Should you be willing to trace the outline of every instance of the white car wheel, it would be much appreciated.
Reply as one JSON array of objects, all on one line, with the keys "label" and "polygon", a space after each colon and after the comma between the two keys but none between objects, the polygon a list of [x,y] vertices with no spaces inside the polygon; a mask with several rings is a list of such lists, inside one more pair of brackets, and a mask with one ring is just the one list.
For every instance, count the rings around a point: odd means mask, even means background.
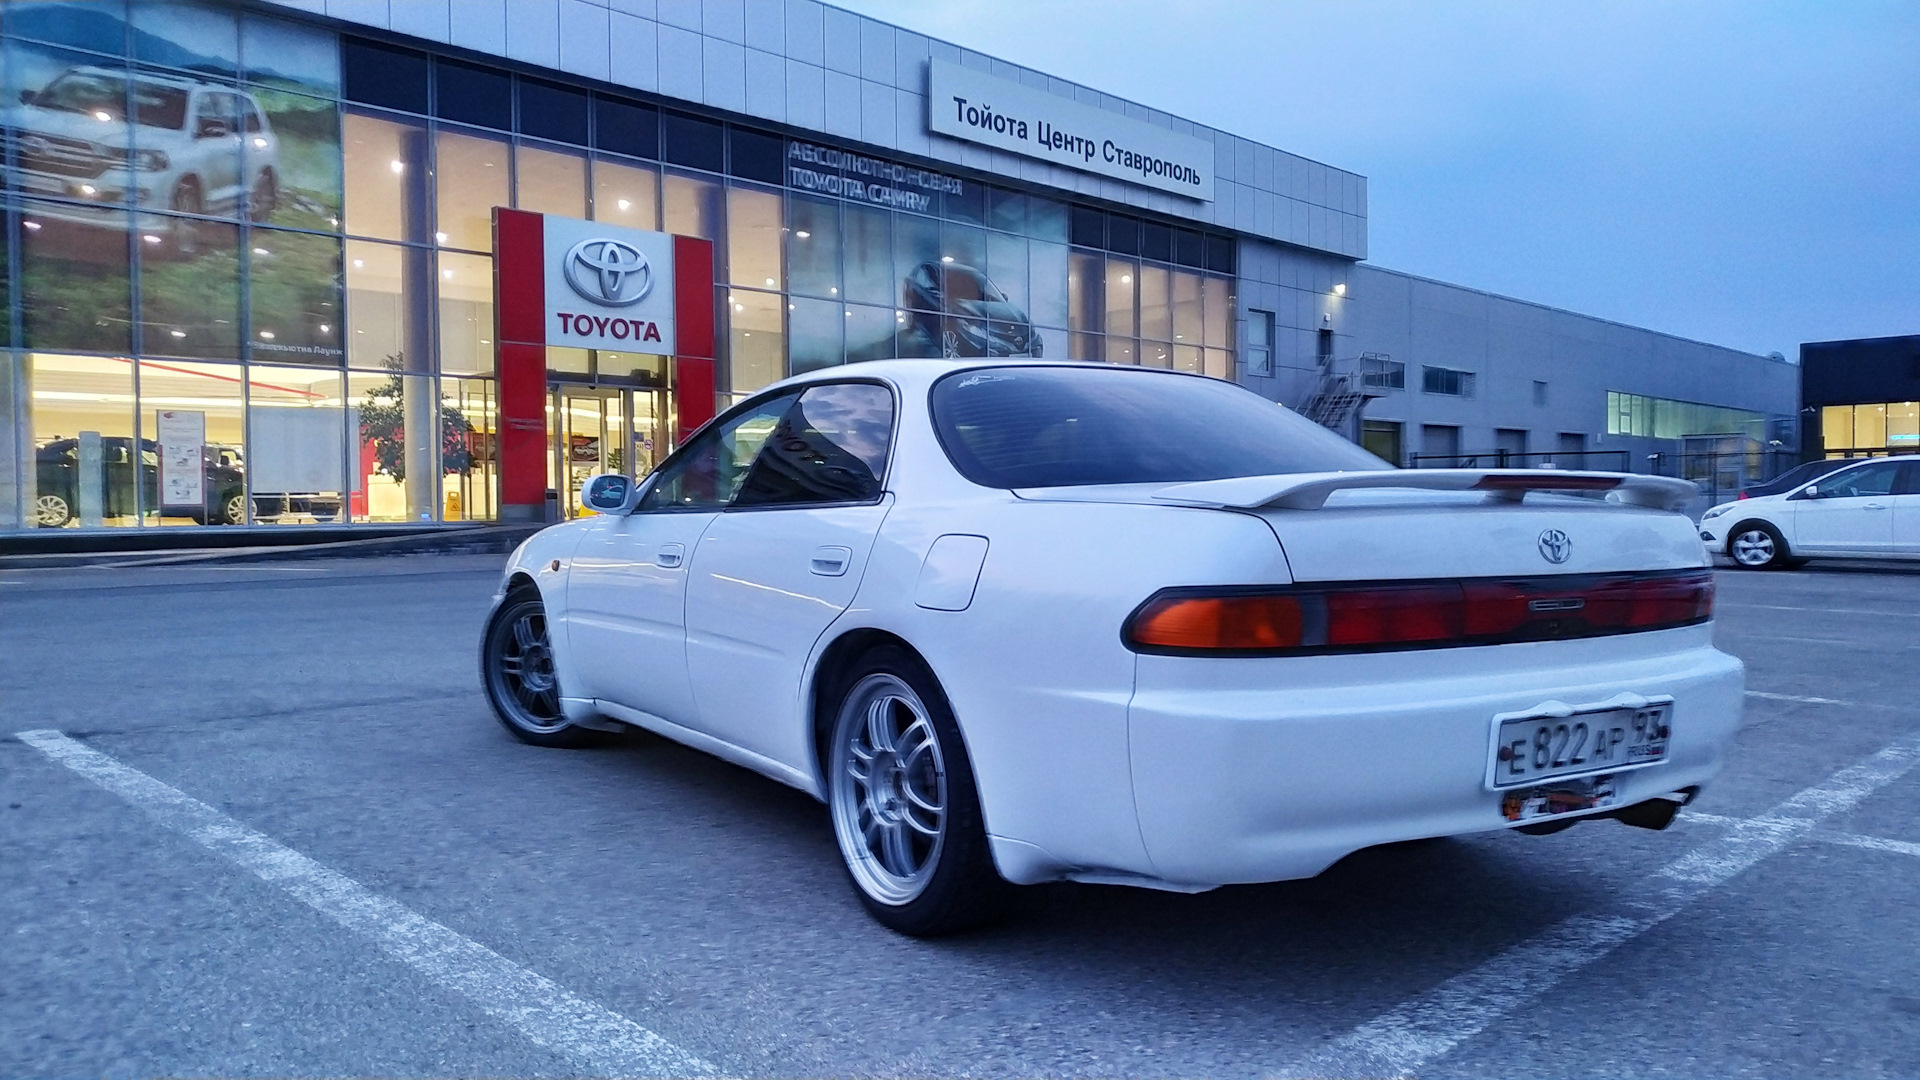
[{"label": "white car wheel", "polygon": [[73,517],[71,506],[64,497],[53,494],[42,494],[36,498],[34,509],[34,523],[41,527],[58,527],[67,524]]},{"label": "white car wheel", "polygon": [[1758,522],[1745,525],[1735,531],[1729,541],[1728,552],[1738,566],[1748,569],[1764,569],[1783,562],[1784,542],[1772,528]]}]

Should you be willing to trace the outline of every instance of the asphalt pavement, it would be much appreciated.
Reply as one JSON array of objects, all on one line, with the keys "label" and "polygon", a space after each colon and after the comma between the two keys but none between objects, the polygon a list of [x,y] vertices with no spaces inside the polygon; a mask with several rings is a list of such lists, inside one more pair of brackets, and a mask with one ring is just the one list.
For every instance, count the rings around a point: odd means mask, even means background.
[{"label": "asphalt pavement", "polygon": [[500,556],[414,556],[360,560],[3,571],[0,591],[0,1076],[425,1075],[547,1076],[704,1072],[740,1076],[1920,1076],[1920,571],[1888,566],[1720,574],[1718,641],[1748,663],[1747,723],[1722,778],[1665,833],[1594,821],[1546,838],[1503,833],[1366,850],[1312,881],[1227,888],[1192,896],[1073,884],[1026,889],[1017,918],[990,931],[931,943],[896,937],[866,918],[843,880],[825,811],[807,796],[648,734],[577,752],[519,745],[492,720],[477,683],[477,637]]}]

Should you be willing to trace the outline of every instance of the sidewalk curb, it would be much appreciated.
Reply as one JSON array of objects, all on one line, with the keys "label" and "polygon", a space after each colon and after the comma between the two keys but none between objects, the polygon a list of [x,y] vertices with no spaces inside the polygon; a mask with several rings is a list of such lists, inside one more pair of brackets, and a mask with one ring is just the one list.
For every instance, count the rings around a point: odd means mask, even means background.
[{"label": "sidewalk curb", "polygon": [[245,563],[418,554],[508,554],[526,538],[545,527],[540,525],[489,526],[439,533],[332,541],[311,544],[138,552],[126,551],[0,556],[0,570],[18,570],[95,567],[112,569],[207,563]]}]

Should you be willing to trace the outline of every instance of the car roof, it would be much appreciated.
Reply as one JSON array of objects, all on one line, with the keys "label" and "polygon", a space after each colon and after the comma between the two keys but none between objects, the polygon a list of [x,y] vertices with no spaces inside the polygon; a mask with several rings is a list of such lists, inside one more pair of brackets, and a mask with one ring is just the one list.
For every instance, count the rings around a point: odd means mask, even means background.
[{"label": "car roof", "polygon": [[107,76],[132,81],[153,83],[188,88],[204,86],[214,89],[237,89],[212,84],[186,77],[142,70],[131,71],[94,65],[77,65],[67,70],[73,72]]},{"label": "car roof", "polygon": [[817,369],[770,385],[757,393],[778,388],[796,388],[817,383],[866,378],[892,382],[909,391],[926,389],[941,378],[955,372],[979,369],[1036,368],[1092,370],[1110,373],[1115,377],[1210,378],[1196,373],[1114,364],[1098,361],[974,357],[949,359],[940,358],[866,361]]}]

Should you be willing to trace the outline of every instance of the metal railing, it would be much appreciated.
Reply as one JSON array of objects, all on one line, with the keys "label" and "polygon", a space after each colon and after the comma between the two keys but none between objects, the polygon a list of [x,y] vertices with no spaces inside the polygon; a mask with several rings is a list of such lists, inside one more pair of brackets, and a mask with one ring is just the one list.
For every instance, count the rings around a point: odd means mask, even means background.
[{"label": "metal railing", "polygon": [[1501,449],[1467,454],[1411,454],[1408,459],[1410,468],[1530,468],[1553,467],[1568,469],[1626,472],[1631,471],[1631,455],[1626,450],[1600,450],[1518,453]]}]

